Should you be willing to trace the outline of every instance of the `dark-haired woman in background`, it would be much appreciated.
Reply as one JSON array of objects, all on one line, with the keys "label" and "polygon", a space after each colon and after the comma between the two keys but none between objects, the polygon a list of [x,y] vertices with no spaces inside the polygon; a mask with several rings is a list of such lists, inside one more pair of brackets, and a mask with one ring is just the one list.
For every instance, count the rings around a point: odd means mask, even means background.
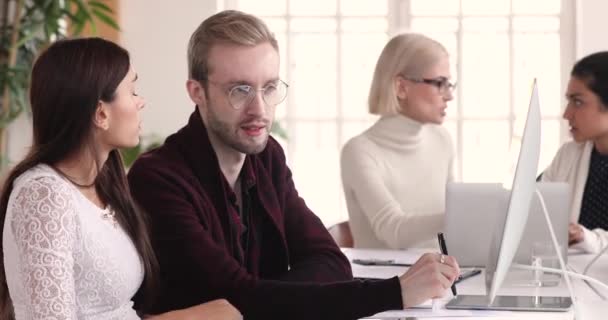
[{"label": "dark-haired woman in background", "polygon": [[[144,106],[144,100],[135,91],[136,72],[131,67],[128,52],[114,43],[96,38],[57,41],[38,58],[33,68],[30,89],[34,139],[30,152],[14,169],[7,178],[0,200],[0,218],[3,225],[2,238],[3,257],[0,272],[0,319],[140,319],[133,307],[132,297],[139,291],[144,302],[149,302],[153,296],[157,265],[147,231],[143,213],[138,210],[131,198],[118,148],[138,145],[140,132],[139,112]],[[209,303],[152,317],[156,319],[240,319],[239,312],[224,300]]]},{"label": "dark-haired woman in background", "polygon": [[608,82],[608,52],[598,52],[583,58],[574,65],[566,94],[568,103],[562,117],[569,122],[570,132],[574,141],[564,144],[560,149],[550,165],[544,172],[542,176],[542,181],[561,181],[569,183],[572,189],[572,199],[569,232],[569,244],[590,253],[596,253],[608,244]]}]

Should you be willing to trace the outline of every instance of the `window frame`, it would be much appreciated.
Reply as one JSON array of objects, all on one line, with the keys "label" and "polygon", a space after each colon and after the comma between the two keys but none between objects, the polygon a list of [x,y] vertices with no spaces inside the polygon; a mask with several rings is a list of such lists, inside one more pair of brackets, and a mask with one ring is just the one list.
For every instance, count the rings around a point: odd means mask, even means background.
[{"label": "window frame", "polygon": [[[457,15],[458,25],[456,36],[457,55],[455,80],[459,83],[456,93],[460,100],[449,103],[451,108],[456,108],[455,116],[446,118],[446,122],[455,122],[457,135],[453,136],[456,158],[454,170],[456,181],[462,181],[464,168],[464,127],[468,121],[498,120],[508,122],[509,136],[514,137],[516,117],[514,99],[515,95],[513,86],[515,69],[514,63],[509,63],[509,109],[507,115],[503,117],[477,117],[471,118],[464,115],[462,106],[467,97],[463,97],[462,87],[462,67],[463,51],[462,46],[464,35],[462,24],[464,16],[461,9]],[[359,121],[373,123],[375,117],[356,119],[344,117],[341,94],[343,80],[340,59],[343,50],[342,46],[340,25],[343,18],[339,13],[334,15],[310,16],[311,17],[335,18],[337,27],[336,60],[336,118],[319,118],[315,119],[299,118],[295,115],[293,102],[289,95],[283,107],[286,108],[284,117],[277,118],[286,129],[289,139],[285,146],[287,157],[290,162],[294,159],[299,137],[295,133],[296,123],[325,123],[334,121],[336,125],[336,149],[338,154],[347,139],[343,135],[343,126],[349,122]],[[560,92],[561,110],[563,111],[565,101],[563,97],[569,78],[569,72],[575,60],[576,48],[575,28],[576,10],[576,5],[575,1],[561,0],[559,18],[560,60],[561,69]],[[403,31],[410,30],[411,22],[413,17],[410,11],[410,0],[386,0],[388,7],[388,20],[387,39]],[[286,82],[291,84],[293,80],[290,68],[293,62],[293,43],[290,36],[290,23],[294,16],[287,13],[283,15],[271,16],[286,20],[286,47],[285,65],[289,70],[282,70],[286,75]],[[339,213],[333,213],[336,217],[322,219],[327,225],[348,218],[343,194],[341,194]],[[514,60],[514,44],[513,17],[520,16],[512,13],[508,15],[509,24],[508,35],[509,39],[510,61]],[[560,134],[559,141],[560,145],[568,139],[568,128],[563,121],[559,121]],[[223,8],[230,9],[238,9],[238,0],[225,0]],[[561,116],[543,116],[542,120],[561,120]],[[331,213],[316,211],[322,217],[326,217]],[[337,12],[340,12],[340,0],[337,0]],[[285,0],[288,13],[290,0]],[[341,192],[341,181],[338,186]],[[269,16],[259,16],[264,19]],[[293,171],[299,171],[296,166]]]}]

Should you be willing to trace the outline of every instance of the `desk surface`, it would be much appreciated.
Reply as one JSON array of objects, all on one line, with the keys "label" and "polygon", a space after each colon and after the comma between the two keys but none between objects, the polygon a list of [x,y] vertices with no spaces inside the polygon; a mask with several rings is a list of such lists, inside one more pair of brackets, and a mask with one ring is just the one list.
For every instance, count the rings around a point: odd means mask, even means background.
[{"label": "desk surface", "polygon": [[[427,317],[453,319],[456,315],[460,318],[473,319],[491,317],[495,319],[574,319],[574,311],[564,312],[522,312],[500,311],[468,311],[457,313],[442,307],[434,311],[430,309],[408,309],[404,311],[381,313],[372,318],[418,317],[423,318]],[[352,263],[354,258],[365,259],[391,259],[397,262],[414,263],[425,250],[416,249],[403,251],[391,250],[377,250],[344,248],[343,251],[350,260],[354,276],[362,278],[387,278],[405,273],[407,267],[381,266],[364,266]],[[535,287],[530,285],[531,271],[521,270],[511,270],[498,293],[500,295],[515,295],[566,296],[570,295],[563,279],[558,287]],[[581,280],[573,279],[573,285],[577,301],[579,313],[583,319],[608,319],[608,301],[604,300],[593,290]],[[472,294],[481,295],[485,294],[484,273],[461,282],[457,286],[459,294]],[[608,255],[603,255],[589,271],[589,275],[605,283],[608,283]],[[576,271],[582,271],[593,256],[570,252],[568,258],[568,266]],[[448,289],[446,293],[446,299],[442,299],[443,304],[450,299],[451,294]],[[601,292],[608,297],[608,292]]]}]

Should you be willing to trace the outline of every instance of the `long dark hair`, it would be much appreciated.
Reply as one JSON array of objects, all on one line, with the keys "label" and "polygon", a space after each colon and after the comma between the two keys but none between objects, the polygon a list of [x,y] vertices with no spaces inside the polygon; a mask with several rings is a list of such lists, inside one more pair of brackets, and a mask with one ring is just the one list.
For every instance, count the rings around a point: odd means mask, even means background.
[{"label": "long dark hair", "polygon": [[[30,98],[33,122],[33,145],[25,158],[10,173],[4,185],[0,199],[0,221],[4,226],[8,202],[15,179],[28,170],[42,163],[53,167],[56,163],[85,148],[94,148],[92,142],[93,118],[99,101],[110,102],[114,100],[117,87],[130,70],[130,59],[127,51],[114,43],[98,38],[84,38],[80,39],[61,40],[54,43],[38,57],[32,70],[30,89]],[[112,150],[103,166],[98,164],[98,173],[94,185],[101,200],[115,210],[117,221],[133,242],[143,262],[145,273],[144,282],[140,291],[144,297],[150,297],[153,293],[157,282],[158,266],[151,244],[144,214],[137,208],[131,196],[119,150]],[[0,260],[0,319],[10,319],[14,318],[12,305],[8,291],[2,253]],[[3,228],[0,228],[0,245],[2,245]]]},{"label": "long dark hair", "polygon": [[602,51],[586,56],[575,64],[571,72],[571,76],[575,77],[585,83],[589,89],[599,97],[605,110],[608,110],[608,51]]}]

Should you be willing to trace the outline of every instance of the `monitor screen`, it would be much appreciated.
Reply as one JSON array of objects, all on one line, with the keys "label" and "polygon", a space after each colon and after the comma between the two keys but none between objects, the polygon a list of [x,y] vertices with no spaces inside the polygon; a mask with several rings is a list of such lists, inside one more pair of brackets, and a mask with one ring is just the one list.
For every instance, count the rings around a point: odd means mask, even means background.
[{"label": "monitor screen", "polygon": [[511,265],[527,222],[530,204],[534,194],[538,164],[540,153],[541,125],[540,108],[536,79],[533,84],[531,97],[516,168],[513,181],[508,207],[504,220],[499,219],[490,249],[486,272],[486,292],[490,303],[492,303]]}]

